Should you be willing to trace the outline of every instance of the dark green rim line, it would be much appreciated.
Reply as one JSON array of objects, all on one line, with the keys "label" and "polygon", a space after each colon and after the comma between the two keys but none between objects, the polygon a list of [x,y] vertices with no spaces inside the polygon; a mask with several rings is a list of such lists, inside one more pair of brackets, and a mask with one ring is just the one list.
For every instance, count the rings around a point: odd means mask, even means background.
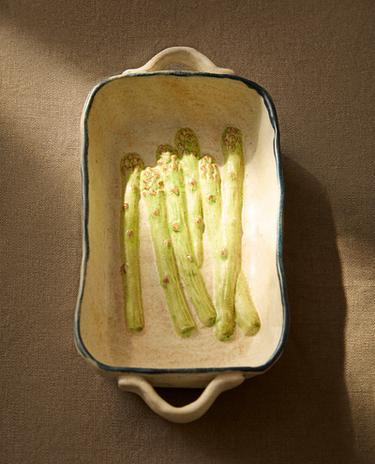
[{"label": "dark green rim line", "polygon": [[[283,251],[283,221],[284,199],[284,181],[281,164],[280,135],[276,110],[271,97],[263,87],[252,81],[239,76],[228,74],[214,74],[202,72],[178,71],[159,71],[146,73],[136,73],[113,76],[102,81],[95,86],[87,97],[84,107],[81,120],[82,147],[81,156],[82,202],[82,258],[78,296],[75,310],[74,325],[74,339],[76,347],[81,355],[97,368],[101,369],[109,373],[124,372],[144,374],[170,374],[209,373],[233,371],[238,371],[259,373],[265,371],[275,363],[280,356],[287,338],[289,327],[289,314],[282,255]],[[276,258],[277,271],[283,309],[283,323],[282,332],[277,347],[266,363],[257,367],[243,366],[213,367],[201,368],[142,368],[111,366],[100,362],[88,351],[82,339],[80,324],[80,313],[86,277],[87,264],[90,252],[88,230],[89,199],[88,194],[89,181],[88,174],[88,149],[89,145],[88,130],[88,118],[94,98],[99,89],[111,81],[119,79],[128,79],[134,77],[145,77],[167,75],[182,77],[204,77],[235,80],[243,83],[257,92],[263,99],[269,115],[274,132],[273,147],[280,193]]]}]

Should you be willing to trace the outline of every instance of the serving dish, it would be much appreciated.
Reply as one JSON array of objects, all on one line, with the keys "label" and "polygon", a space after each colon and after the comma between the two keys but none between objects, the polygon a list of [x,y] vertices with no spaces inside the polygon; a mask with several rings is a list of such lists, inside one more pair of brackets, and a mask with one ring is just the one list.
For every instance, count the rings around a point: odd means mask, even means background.
[{"label": "serving dish", "polygon": [[[79,293],[75,315],[75,343],[80,354],[101,373],[114,376],[120,388],[140,395],[153,411],[172,422],[187,422],[197,419],[206,411],[221,392],[239,385],[243,380],[265,372],[281,355],[287,334],[288,314],[282,259],[282,229],[283,185],[278,125],[275,108],[268,93],[258,84],[233,74],[231,70],[217,67],[206,57],[190,47],[172,47],[159,53],[141,68],[127,70],[123,74],[111,77],[98,84],[90,93],[85,104],[82,116],[83,255]],[[243,134],[245,161],[242,257],[242,268],[250,284],[252,295],[262,322],[261,330],[255,337],[247,337],[237,331],[233,340],[223,343],[216,340],[209,328],[200,328],[199,333],[188,339],[177,338],[171,327],[153,258],[153,252],[145,217],[141,210],[140,227],[140,262],[146,327],[141,333],[133,334],[127,331],[124,320],[120,229],[121,192],[120,161],[124,153],[135,151],[141,154],[146,164],[154,164],[155,148],[160,142],[171,143],[177,127],[192,127],[199,135],[202,151],[213,153],[222,164],[219,139],[223,130],[228,124],[240,128]],[[204,388],[200,398],[185,407],[175,407],[165,402],[155,390],[155,386]],[[212,265],[208,259],[203,265],[204,274],[210,272]]]}]

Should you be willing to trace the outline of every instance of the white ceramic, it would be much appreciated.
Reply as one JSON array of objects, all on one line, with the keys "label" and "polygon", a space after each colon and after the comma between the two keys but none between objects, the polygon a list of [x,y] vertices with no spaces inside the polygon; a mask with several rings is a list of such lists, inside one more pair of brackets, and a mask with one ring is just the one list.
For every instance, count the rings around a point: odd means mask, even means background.
[{"label": "white ceramic", "polygon": [[[75,340],[78,351],[101,372],[117,377],[119,388],[139,394],[156,414],[175,422],[188,422],[198,418],[206,411],[221,392],[238,385],[245,379],[264,372],[279,358],[286,338],[288,316],[282,262],[282,217],[283,185],[280,162],[279,135],[275,108],[267,92],[258,84],[234,75],[231,70],[216,67],[209,59],[190,47],[172,47],[159,53],[141,68],[125,71],[98,84],[89,95],[82,115],[83,255],[80,287],[75,318]],[[120,159],[125,152],[137,151],[147,164],[154,165],[155,147],[161,143],[173,143],[176,130],[181,127],[191,127],[198,135],[202,151],[214,154],[221,164],[220,140],[223,129],[229,125],[240,128],[243,134],[245,159],[242,268],[249,281],[252,294],[261,318],[262,328],[255,337],[246,337],[238,329],[232,342],[218,342],[210,328],[200,327],[197,334],[187,339],[181,339],[175,334],[167,310],[155,265],[147,221],[141,206],[140,258],[146,327],[140,334],[131,334],[125,329],[121,267],[120,213],[122,202],[121,196]],[[154,390],[153,386],[184,387],[206,387],[197,401],[181,408],[168,405]],[[208,253],[202,267],[210,291],[211,261]]]}]

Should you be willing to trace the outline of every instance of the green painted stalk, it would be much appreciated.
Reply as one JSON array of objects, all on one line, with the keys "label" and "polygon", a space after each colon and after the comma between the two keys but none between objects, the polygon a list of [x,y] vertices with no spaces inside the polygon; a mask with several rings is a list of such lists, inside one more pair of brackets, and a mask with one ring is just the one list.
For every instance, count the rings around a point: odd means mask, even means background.
[{"label": "green painted stalk", "polygon": [[201,193],[203,213],[205,228],[205,233],[207,233],[209,245],[214,259],[214,278],[213,280],[214,300],[216,303],[218,295],[219,273],[221,264],[220,253],[221,239],[221,212],[222,208],[221,191],[221,186],[220,173],[213,157],[209,155],[205,155],[200,159],[198,168],[199,174],[199,181]]},{"label": "green painted stalk", "polygon": [[217,315],[216,328],[216,336],[221,340],[227,340],[232,336],[235,326],[235,293],[237,280],[241,267],[242,215],[243,191],[244,163],[241,132],[237,129],[232,127],[227,127],[222,136],[222,148],[224,159],[222,190],[221,244],[219,252],[218,280],[216,304]]},{"label": "green painted stalk", "polygon": [[136,332],[141,331],[144,326],[144,319],[141,292],[140,270],[139,257],[139,204],[140,194],[139,190],[140,174],[144,165],[139,155],[132,153],[125,155],[121,162],[121,171],[123,176],[124,186],[123,211],[123,247],[125,263],[122,268],[124,275],[125,313],[128,330]]},{"label": "green painted stalk", "polygon": [[246,277],[241,269],[237,281],[235,299],[235,307],[236,321],[238,325],[246,336],[253,336],[258,332],[261,326],[259,315],[253,301]]},{"label": "green painted stalk", "polygon": [[[202,198],[202,202],[205,226],[211,248],[215,259],[214,280],[214,285],[215,299],[217,299],[219,285],[220,285],[220,276],[219,272],[221,264],[220,248],[222,203],[221,200],[221,186],[220,173],[213,157],[209,155],[204,155],[199,162],[199,180]],[[240,270],[235,291],[235,315],[237,323],[246,335],[255,335],[258,331],[260,327],[260,320],[252,299],[246,278],[242,270]]]},{"label": "green painted stalk", "polygon": [[203,233],[204,227],[202,213],[201,197],[198,180],[198,161],[200,157],[200,152],[199,143],[196,135],[192,129],[188,128],[182,128],[177,131],[175,139],[175,143],[177,148],[184,177],[184,182],[187,212],[187,219],[194,255],[198,266],[201,267],[203,260]]},{"label": "green painted stalk", "polygon": [[216,313],[193,253],[187,221],[183,175],[179,160],[176,151],[171,147],[167,145],[163,145],[158,148],[157,154],[158,158],[158,165],[161,171],[165,187],[168,222],[172,243],[180,276],[184,282],[185,288],[201,322],[206,326],[210,326],[214,324],[216,317]]},{"label": "green painted stalk", "polygon": [[199,162],[199,179],[202,201],[203,213],[205,225],[205,230],[208,236],[211,248],[216,256],[216,250],[218,250],[220,246],[220,236],[222,203],[221,196],[221,182],[219,169],[213,157],[209,155],[204,155]]},{"label": "green painted stalk", "polygon": [[182,289],[168,228],[167,212],[166,212],[164,188],[159,169],[155,167],[153,168],[146,168],[141,175],[141,190],[143,200],[146,206],[155,256],[161,285],[163,288],[169,311],[176,331],[180,336],[189,337],[196,326],[192,317]]}]

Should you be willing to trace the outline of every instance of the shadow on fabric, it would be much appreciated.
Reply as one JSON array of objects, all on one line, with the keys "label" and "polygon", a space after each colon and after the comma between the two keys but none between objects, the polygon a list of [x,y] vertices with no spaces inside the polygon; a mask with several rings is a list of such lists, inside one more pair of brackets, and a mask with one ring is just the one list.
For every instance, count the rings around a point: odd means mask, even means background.
[{"label": "shadow on fabric", "polygon": [[[196,422],[179,427],[180,440],[188,440],[191,446],[216,463],[246,462],[289,463],[324,463],[329,462],[356,463],[351,415],[344,378],[346,300],[343,288],[340,261],[336,243],[336,234],[330,205],[324,189],[314,177],[295,162],[287,158],[284,162],[286,189],[284,225],[285,240],[284,251],[284,260],[291,317],[290,335],[282,358],[270,371],[263,375],[245,382],[242,386],[223,394],[205,417]],[[176,405],[186,404],[197,397],[197,391],[164,389],[159,389],[164,398]]]}]

